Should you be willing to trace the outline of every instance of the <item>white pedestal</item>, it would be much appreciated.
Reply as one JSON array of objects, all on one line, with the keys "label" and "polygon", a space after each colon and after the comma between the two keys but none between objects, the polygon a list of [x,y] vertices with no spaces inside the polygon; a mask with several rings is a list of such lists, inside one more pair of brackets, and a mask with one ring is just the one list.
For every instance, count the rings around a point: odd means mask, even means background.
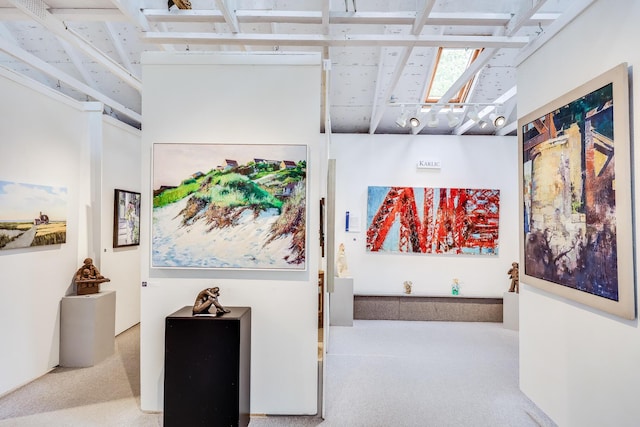
[{"label": "white pedestal", "polygon": [[60,366],[69,367],[86,367],[95,365],[114,353],[115,343],[115,291],[103,291],[95,294],[63,297],[61,303],[60,350]]},{"label": "white pedestal", "polygon": [[503,327],[514,330],[519,330],[519,294],[514,292],[505,292],[503,298]]},{"label": "white pedestal", "polygon": [[336,277],[334,280],[334,292],[329,294],[330,298],[329,311],[330,309],[330,326],[353,326],[353,310],[354,306],[353,287],[353,278],[340,278]]}]

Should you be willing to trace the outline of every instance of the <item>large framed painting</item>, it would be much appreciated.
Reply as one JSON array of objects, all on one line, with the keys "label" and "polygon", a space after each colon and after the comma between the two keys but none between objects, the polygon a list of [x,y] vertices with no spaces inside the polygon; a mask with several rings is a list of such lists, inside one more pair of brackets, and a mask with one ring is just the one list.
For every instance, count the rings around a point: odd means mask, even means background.
[{"label": "large framed painting", "polygon": [[114,191],[114,212],[113,235],[113,248],[139,245],[140,241],[140,215],[141,193],[116,189]]},{"label": "large framed painting", "polygon": [[632,207],[628,81],[628,67],[622,64],[519,119],[521,189],[520,218],[523,235],[520,246],[521,272],[521,282],[628,319],[635,319]]},{"label": "large framed painting", "polygon": [[66,243],[67,191],[66,187],[58,187],[6,181],[0,181],[0,250],[32,247],[37,246],[54,245]]},{"label": "large framed painting", "polygon": [[367,207],[367,252],[376,252],[485,255],[497,255],[499,247],[499,219],[500,191],[495,189],[429,188],[373,186],[368,188]]},{"label": "large framed painting", "polygon": [[152,267],[281,270],[306,270],[307,166],[307,145],[157,143],[153,148]]}]

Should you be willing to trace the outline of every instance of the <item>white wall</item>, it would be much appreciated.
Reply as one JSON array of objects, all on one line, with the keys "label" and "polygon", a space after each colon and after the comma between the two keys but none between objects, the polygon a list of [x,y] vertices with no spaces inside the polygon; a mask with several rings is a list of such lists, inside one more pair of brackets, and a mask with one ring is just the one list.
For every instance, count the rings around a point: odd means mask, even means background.
[{"label": "white wall", "polygon": [[[510,283],[506,272],[519,255],[516,236],[518,224],[517,201],[517,141],[515,137],[373,135],[346,135],[334,134],[331,139],[330,157],[336,159],[336,247],[344,242],[350,274],[354,279],[354,293],[362,295],[390,295],[404,293],[403,281],[410,280],[413,284],[412,294],[429,296],[450,294],[453,278],[459,278],[462,296],[502,297]],[[448,188],[488,188],[500,190],[499,256],[480,255],[422,254],[395,254],[366,252],[366,215],[368,186],[402,186]],[[345,211],[350,211],[350,219],[357,212],[361,220],[361,233],[345,232]],[[441,160],[441,169],[417,169],[416,165],[419,160]]]},{"label": "white wall", "polygon": [[[561,426],[636,426],[640,418],[637,391],[640,380],[640,333],[637,320],[627,321],[586,307],[525,285],[521,286],[520,305],[520,377],[521,389]],[[631,69],[631,81],[639,81],[640,53],[636,45],[640,37],[640,27],[637,23],[640,13],[640,3],[633,0],[606,1],[598,0],[565,29],[518,67],[518,115],[523,116],[568,91],[623,62],[628,62]],[[616,183],[622,187],[635,188],[633,196],[637,201],[639,184],[637,174],[633,183]],[[639,99],[640,84],[635,83],[631,94],[632,104]],[[632,128],[639,129],[640,121],[636,115],[632,115]],[[639,161],[637,155],[632,168],[638,171]],[[632,230],[618,230],[623,233],[632,233]],[[638,242],[637,229],[633,238]]]},{"label": "white wall", "polygon": [[108,213],[101,219],[102,229],[101,271],[110,278],[111,282],[104,284],[104,288],[116,291],[116,322],[115,329],[116,335],[140,322],[140,266],[141,252],[139,246],[113,248],[114,189],[118,189],[136,192],[141,192],[141,132],[108,116],[103,116],[102,153],[102,211]]},{"label": "white wall", "polygon": [[[314,414],[317,410],[317,317],[318,217],[320,160],[319,156],[320,78],[320,56],[315,54],[278,54],[248,55],[241,53],[188,53],[153,53],[143,56],[143,104],[144,124],[142,156],[143,200],[151,200],[150,157],[153,143],[200,143],[307,144],[309,148],[308,174],[307,271],[170,270],[150,268],[148,256],[143,257],[141,276],[149,285],[141,290],[141,405],[143,410],[162,411],[163,405],[164,318],[183,306],[192,306],[198,291],[214,284],[221,287],[221,304],[229,306],[251,306],[252,316],[251,413]],[[142,253],[149,254],[150,205],[143,206]]]},{"label": "white wall", "polygon": [[[104,206],[101,202],[101,174],[110,174],[110,165],[103,166],[101,158],[103,121],[102,105],[98,103],[79,103],[3,68],[0,68],[0,127],[2,131],[2,154],[0,158],[0,180],[44,185],[63,186],[68,189],[66,244],[0,251],[0,311],[2,318],[0,325],[0,395],[7,393],[46,373],[59,363],[59,336],[60,301],[62,297],[73,293],[72,279],[82,260],[88,256],[100,259],[99,249],[101,245],[100,226],[101,221],[111,222],[113,203]],[[121,305],[130,307],[137,317],[140,308],[123,300]],[[139,168],[140,156],[133,153],[135,168]],[[96,264],[106,276],[111,275],[100,264]],[[123,137],[122,133],[110,136],[116,139]]]}]

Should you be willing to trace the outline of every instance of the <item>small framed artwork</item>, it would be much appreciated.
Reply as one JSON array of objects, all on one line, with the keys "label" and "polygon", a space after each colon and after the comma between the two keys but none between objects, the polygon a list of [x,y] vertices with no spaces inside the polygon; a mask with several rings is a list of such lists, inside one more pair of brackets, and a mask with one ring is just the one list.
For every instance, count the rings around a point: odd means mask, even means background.
[{"label": "small framed artwork", "polygon": [[118,189],[114,190],[114,215],[113,238],[113,248],[139,245],[140,241],[140,207],[141,197],[140,193]]}]

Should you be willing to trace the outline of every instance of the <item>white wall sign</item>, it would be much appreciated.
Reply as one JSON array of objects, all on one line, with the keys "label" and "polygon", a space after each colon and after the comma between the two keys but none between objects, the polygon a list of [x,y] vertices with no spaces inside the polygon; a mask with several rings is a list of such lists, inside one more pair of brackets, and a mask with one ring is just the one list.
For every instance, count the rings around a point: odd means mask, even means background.
[{"label": "white wall sign", "polygon": [[417,168],[420,169],[439,169],[441,168],[441,164],[440,160],[430,159],[426,160],[419,160],[417,163]]}]

